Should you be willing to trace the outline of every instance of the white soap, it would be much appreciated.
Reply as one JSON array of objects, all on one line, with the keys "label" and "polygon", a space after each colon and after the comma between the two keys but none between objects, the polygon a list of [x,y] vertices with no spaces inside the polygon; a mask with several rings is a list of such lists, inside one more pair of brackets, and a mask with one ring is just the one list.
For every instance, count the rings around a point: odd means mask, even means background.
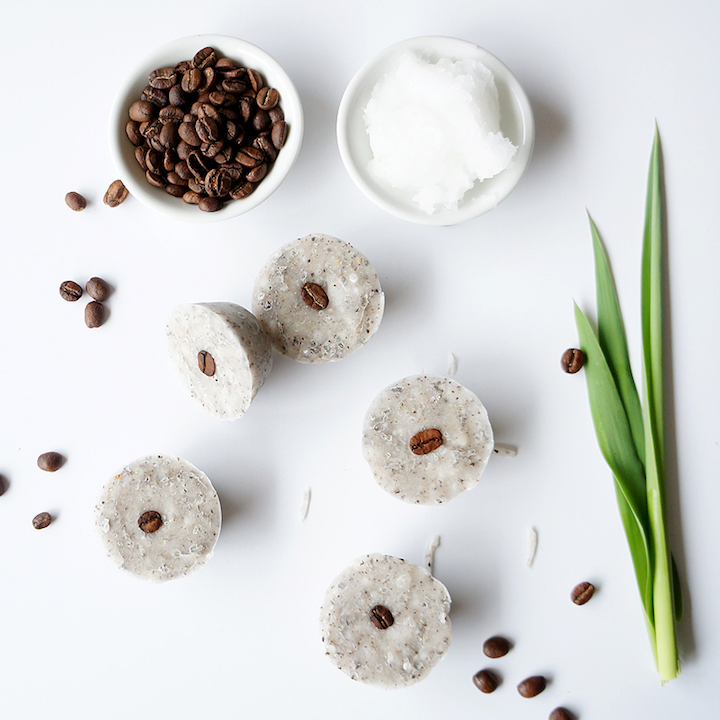
[{"label": "white soap", "polygon": [[[206,475],[184,459],[168,456],[152,455],[133,461],[107,482],[103,489],[96,507],[96,527],[102,543],[109,557],[121,568],[143,579],[160,582],[184,576],[201,566],[211,557],[221,528],[221,509],[217,494]],[[149,515],[159,516],[160,520],[154,520],[157,529],[145,532],[141,527],[141,520]],[[153,525],[144,524],[146,530]]]},{"label": "white soap", "polygon": [[468,59],[456,61],[441,59],[435,62],[410,53],[402,53],[396,68],[378,81],[364,110],[364,120],[373,157],[368,169],[379,183],[407,191],[422,211],[431,214],[440,208],[456,209],[463,197],[476,183],[495,176],[510,166],[517,149],[501,132],[499,98],[492,72],[479,61]]},{"label": "white soap", "polygon": [[[221,302],[180,305],[173,310],[167,328],[169,352],[185,387],[209,412],[220,419],[235,420],[244,414],[272,369],[271,345],[267,336],[256,318],[246,308],[230,303]],[[201,370],[201,361],[206,371]],[[204,354],[202,362],[199,355]]]},{"label": "white soap", "polygon": [[[419,375],[405,378],[385,388],[372,402],[365,417],[362,444],[363,454],[380,486],[389,493],[406,502],[431,505],[445,503],[478,483],[493,448],[493,434],[486,410],[474,393],[451,378]],[[441,443],[425,444],[426,454],[413,453],[410,441],[425,440],[417,435],[425,431],[439,431]]]},{"label": "white soap", "polygon": [[[371,554],[356,559],[330,585],[321,608],[320,627],[326,654],[335,665],[354,680],[387,688],[405,687],[423,679],[447,652],[452,636],[449,615],[451,599],[447,589],[424,568],[395,557],[379,554]],[[373,608],[384,607],[392,617],[392,623],[384,629],[372,621]]]},{"label": "white soap", "polygon": [[[365,256],[348,243],[328,235],[312,234],[287,244],[272,256],[260,272],[254,288],[253,311],[278,351],[299,362],[308,363],[335,361],[345,357],[366,343],[378,329],[384,310],[384,297],[377,274]],[[303,290],[311,285],[319,286],[327,299],[327,306],[311,305],[303,298]]]}]

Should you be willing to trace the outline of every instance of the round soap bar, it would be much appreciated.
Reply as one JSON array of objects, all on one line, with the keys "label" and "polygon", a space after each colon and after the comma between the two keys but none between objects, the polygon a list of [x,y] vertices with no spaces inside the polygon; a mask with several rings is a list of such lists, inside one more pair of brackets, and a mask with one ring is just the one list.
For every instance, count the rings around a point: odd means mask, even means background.
[{"label": "round soap bar", "polygon": [[338,668],[355,680],[388,688],[408,686],[424,678],[444,655],[451,644],[451,624],[448,616],[451,600],[448,590],[424,568],[395,557],[379,554],[371,554],[359,558],[349,565],[333,582],[327,591],[321,610],[321,632],[326,654]]},{"label": "round soap bar", "polygon": [[485,408],[473,393],[452,379],[442,377],[417,375],[405,378],[384,389],[373,401],[365,417],[363,436],[363,454],[381,487],[398,498],[407,502],[432,505],[446,502],[478,482],[493,448],[493,434]]},{"label": "round soap bar", "polygon": [[173,310],[167,328],[170,354],[184,384],[193,396],[212,414],[220,419],[235,420],[244,414],[272,368],[271,346],[268,337],[253,314],[239,305],[221,302],[180,305]]},{"label": "round soap bar", "polygon": [[186,575],[206,562],[211,556],[221,528],[221,510],[218,497],[208,477],[185,460],[168,456],[152,455],[137,460],[127,465],[104,486],[96,508],[96,525],[101,541],[109,556],[119,567],[147,580],[161,582]]},{"label": "round soap bar", "polygon": [[313,234],[296,240],[284,246],[270,258],[256,280],[253,299],[253,311],[278,351],[297,361],[307,363],[339,360],[365,344],[378,328],[384,311],[384,297],[377,274],[367,259],[348,243],[327,235]]}]

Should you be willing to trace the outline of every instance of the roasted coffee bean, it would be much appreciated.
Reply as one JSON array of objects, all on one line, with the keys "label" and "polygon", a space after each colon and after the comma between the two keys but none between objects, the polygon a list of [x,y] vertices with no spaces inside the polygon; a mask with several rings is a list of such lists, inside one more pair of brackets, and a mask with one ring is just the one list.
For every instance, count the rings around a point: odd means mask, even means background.
[{"label": "roasted coffee bean", "polygon": [[382,605],[375,605],[370,611],[370,618],[375,627],[383,630],[391,627],[394,623],[394,618],[390,610],[386,607]]},{"label": "roasted coffee bean", "polygon": [[188,60],[184,60],[176,64],[175,69],[176,73],[182,74],[193,67],[192,61]]},{"label": "roasted coffee bean", "polygon": [[144,533],[149,534],[156,532],[163,524],[162,516],[159,512],[152,510],[151,511],[147,511],[141,514],[138,519],[138,526]]},{"label": "roasted coffee bean", "polygon": [[192,191],[204,196],[206,195],[204,185],[201,181],[194,177],[189,179],[188,180],[188,188]]},{"label": "roasted coffee bean", "polygon": [[72,302],[77,301],[82,296],[83,292],[82,287],[77,283],[73,281],[65,281],[61,283],[59,291],[62,298],[67,301]]},{"label": "roasted coffee bean", "polygon": [[548,720],[574,720],[575,716],[571,713],[566,708],[562,707],[556,707],[550,714]]},{"label": "roasted coffee bean", "polygon": [[138,163],[143,170],[147,170],[146,155],[147,150],[145,146],[139,146],[135,148],[135,158]]},{"label": "roasted coffee bean", "polygon": [[160,135],[159,134],[164,126],[158,119],[155,119],[142,124],[140,129],[142,133],[148,142]]},{"label": "roasted coffee bean", "polygon": [[182,179],[186,181],[194,176],[188,167],[186,160],[179,160],[174,167],[174,171],[177,176]]},{"label": "roasted coffee bean", "polygon": [[195,131],[202,142],[213,143],[219,139],[219,132],[217,122],[213,119],[209,117],[199,117],[195,124]]},{"label": "roasted coffee bean", "polygon": [[178,145],[176,149],[177,155],[180,160],[186,160],[188,156],[193,149],[193,147],[183,140],[181,140]]},{"label": "roasted coffee bean", "polygon": [[170,105],[168,105],[160,110],[159,115],[159,120],[164,124],[169,122],[178,124],[182,122],[185,114],[182,108]]},{"label": "roasted coffee bean", "polygon": [[180,84],[175,84],[168,92],[168,101],[171,106],[176,107],[180,107],[184,105],[186,100],[185,92]]},{"label": "roasted coffee bean", "polygon": [[274,147],[279,150],[285,145],[288,132],[288,125],[282,120],[273,123],[271,131],[271,140]]},{"label": "roasted coffee bean", "polygon": [[235,60],[227,57],[221,57],[215,62],[215,67],[216,71],[222,71],[235,70],[239,68]]},{"label": "roasted coffee bean", "polygon": [[200,351],[198,354],[198,366],[201,372],[208,377],[214,376],[216,371],[216,365],[213,357],[208,351]]},{"label": "roasted coffee bean", "polygon": [[216,107],[231,107],[238,103],[237,102],[236,97],[232,94],[223,90],[214,90],[209,93],[209,99],[211,104]]},{"label": "roasted coffee bean", "polygon": [[262,77],[259,72],[253,69],[247,68],[247,74],[248,80],[253,90],[256,94],[263,86],[263,81]]},{"label": "roasted coffee bean", "polygon": [[197,118],[210,118],[217,123],[219,123],[221,119],[219,112],[212,103],[196,103],[196,114]]},{"label": "roasted coffee bean", "polygon": [[129,120],[125,127],[126,134],[131,143],[135,146],[139,146],[143,144],[144,138],[139,130],[139,123],[133,120]]},{"label": "roasted coffee bean", "polygon": [[131,105],[128,112],[130,119],[141,123],[149,120],[155,117],[157,113],[157,107],[148,101],[142,100],[138,100]]},{"label": "roasted coffee bean", "polygon": [[257,92],[256,100],[258,107],[266,111],[270,110],[278,104],[279,100],[279,93],[275,88],[263,87]]},{"label": "roasted coffee bean", "polygon": [[481,670],[473,676],[473,682],[480,691],[487,694],[495,691],[499,684],[497,676],[491,670]]},{"label": "roasted coffee bean", "polygon": [[214,161],[219,164],[223,166],[233,160],[234,153],[234,149],[230,146],[224,146],[214,157]]},{"label": "roasted coffee bean", "polygon": [[277,151],[273,144],[269,133],[262,133],[254,140],[253,145],[258,148],[264,153],[266,160],[270,163],[274,162],[277,156]]},{"label": "roasted coffee bean", "polygon": [[284,114],[282,110],[279,106],[275,106],[268,111],[268,114],[272,123],[274,124],[281,121],[284,121]]},{"label": "roasted coffee bean", "polygon": [[223,201],[216,197],[203,197],[198,205],[199,209],[205,212],[215,212],[221,209],[223,205]]},{"label": "roasted coffee bean", "polygon": [[127,189],[124,185],[121,180],[118,179],[111,183],[103,198],[103,202],[107,205],[112,208],[119,206],[127,197],[129,193]]},{"label": "roasted coffee bean", "polygon": [[301,296],[306,305],[317,310],[322,310],[328,307],[329,300],[325,290],[318,284],[310,282],[306,282],[301,288]]},{"label": "roasted coffee bean", "polygon": [[266,175],[268,170],[268,166],[265,162],[247,171],[247,180],[253,183],[259,183]]},{"label": "roasted coffee bean", "polygon": [[175,165],[178,160],[176,152],[173,148],[166,148],[163,154],[163,169],[167,172],[174,170]]},{"label": "roasted coffee bean", "polygon": [[270,119],[268,113],[264,110],[258,109],[254,115],[252,119],[252,126],[257,132],[261,132],[271,127]]},{"label": "roasted coffee bean", "polygon": [[145,174],[147,182],[156,187],[160,188],[164,187],[166,183],[164,179],[160,174],[153,172],[149,169],[148,169]]},{"label": "roasted coffee bean", "polygon": [[187,187],[184,185],[177,185],[169,183],[165,185],[165,190],[170,196],[181,198],[187,190]]},{"label": "roasted coffee bean", "polygon": [[177,75],[174,68],[162,68],[154,71],[148,76],[148,81],[151,87],[163,90],[167,90],[177,83]]},{"label": "roasted coffee bean", "polygon": [[181,90],[185,93],[195,93],[201,87],[204,82],[204,74],[201,69],[194,67],[188,70],[183,74],[181,82]]},{"label": "roasted coffee bean", "polygon": [[202,143],[200,147],[201,153],[206,157],[211,159],[216,157],[221,151],[224,147],[223,141],[219,140],[213,143]]},{"label": "roasted coffee bean", "polygon": [[198,205],[203,196],[198,193],[191,190],[189,190],[184,193],[182,197],[183,201],[189,204]]},{"label": "roasted coffee bean", "polygon": [[176,145],[178,140],[178,135],[177,124],[169,122],[161,126],[162,128],[159,134],[159,140],[163,147],[170,148]]},{"label": "roasted coffee bean", "polygon": [[187,165],[194,177],[203,182],[210,168],[203,159],[200,153],[193,151],[188,156],[186,160]]},{"label": "roasted coffee bean", "polygon": [[109,296],[111,292],[111,288],[106,281],[99,277],[92,277],[86,284],[86,290],[90,297],[99,302],[104,302]]},{"label": "roasted coffee bean", "polygon": [[246,124],[249,123],[255,109],[255,104],[253,99],[249,97],[244,96],[238,99],[238,109],[242,122]]},{"label": "roasted coffee bean", "polygon": [[202,68],[213,65],[218,58],[216,51],[211,47],[205,47],[197,52],[193,58],[192,62],[195,67]]},{"label": "roasted coffee bean", "polygon": [[222,197],[228,194],[231,188],[231,180],[227,173],[220,169],[215,168],[209,171],[205,178],[204,182],[206,190],[209,196],[214,197]]},{"label": "roasted coffee bean", "polygon": [[52,522],[52,518],[50,514],[46,512],[42,512],[35,516],[32,521],[33,527],[36,529],[43,529],[49,526]]},{"label": "roasted coffee bean", "polygon": [[188,185],[187,184],[187,178],[182,178],[179,174],[174,171],[169,171],[166,177],[168,184],[184,186]]},{"label": "roasted coffee bean", "polygon": [[425,429],[415,434],[410,440],[409,445],[412,452],[417,455],[423,455],[432,452],[443,444],[443,436],[439,429],[434,428],[430,429]]},{"label": "roasted coffee bean", "polygon": [[58,452],[51,451],[41,454],[37,459],[37,464],[40,469],[47,472],[55,472],[64,464],[64,457]]},{"label": "roasted coffee bean", "polygon": [[178,130],[179,137],[188,145],[195,147],[200,146],[202,141],[196,131],[194,122],[184,122],[179,125]]},{"label": "roasted coffee bean", "polygon": [[235,183],[243,178],[244,169],[239,163],[229,162],[223,166],[223,168],[233,183]]},{"label": "roasted coffee bean", "polygon": [[249,168],[253,168],[262,163],[265,159],[264,153],[258,148],[250,146],[246,146],[237,151],[235,158],[236,162],[245,167]]},{"label": "roasted coffee bean", "polygon": [[227,119],[224,124],[224,138],[227,142],[231,142],[235,141],[239,134],[239,129],[237,124],[231,120]]},{"label": "roasted coffee bean", "polygon": [[147,169],[151,172],[157,174],[161,174],[164,169],[164,160],[163,162],[164,155],[158,151],[150,148],[145,155],[145,161]]},{"label": "roasted coffee bean", "polygon": [[588,582],[582,582],[574,587],[571,593],[571,600],[577,605],[583,605],[591,599],[595,590],[594,586]]},{"label": "roasted coffee bean", "polygon": [[83,210],[87,206],[87,202],[83,196],[78,193],[73,191],[66,194],[65,201],[69,208],[74,211],[78,212]]},{"label": "roasted coffee bean", "polygon": [[225,76],[221,84],[221,88],[228,93],[241,94],[249,87],[244,80],[240,78],[232,78]]},{"label": "roasted coffee bean", "polygon": [[85,322],[88,328],[96,328],[101,326],[105,319],[105,309],[102,303],[94,300],[86,305],[85,312]]},{"label": "roasted coffee bean", "polygon": [[252,182],[245,182],[238,185],[231,190],[230,195],[231,199],[236,200],[244,199],[254,192],[255,186]]},{"label": "roasted coffee bean", "polygon": [[504,656],[509,652],[510,646],[509,642],[505,638],[498,636],[493,636],[485,641],[483,645],[483,651],[486,656],[492,658],[499,658]]},{"label": "roasted coffee bean", "polygon": [[[203,68],[203,83],[197,92],[201,93],[200,98],[202,102],[209,102],[209,90],[213,87],[215,80],[215,75],[214,68],[210,66]],[[206,93],[207,98],[202,95]]]},{"label": "roasted coffee bean", "polygon": [[564,352],[561,359],[561,366],[564,372],[571,374],[577,373],[583,366],[585,364],[586,358],[585,354],[579,349],[571,348]]},{"label": "roasted coffee bean", "polygon": [[517,685],[517,689],[520,695],[526,698],[535,697],[544,691],[547,682],[545,678],[541,676],[533,676],[528,678],[527,678]]},{"label": "roasted coffee bean", "polygon": [[[232,120],[234,121],[239,120],[240,116],[237,109],[229,107],[218,107],[217,109],[219,114],[227,120]],[[242,131],[243,129],[241,125],[237,128]]]},{"label": "roasted coffee bean", "polygon": [[168,95],[164,90],[153,87],[149,85],[143,90],[140,100],[145,100],[156,106],[157,108],[161,108],[168,104]]}]

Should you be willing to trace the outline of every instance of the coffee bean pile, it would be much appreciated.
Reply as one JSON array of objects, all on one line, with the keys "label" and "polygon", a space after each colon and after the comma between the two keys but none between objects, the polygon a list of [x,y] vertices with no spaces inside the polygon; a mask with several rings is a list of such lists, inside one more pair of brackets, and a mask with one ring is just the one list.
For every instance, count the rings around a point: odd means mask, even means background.
[{"label": "coffee bean pile", "polygon": [[172,67],[160,68],[150,73],[141,97],[130,106],[126,132],[128,138],[135,147],[135,157],[150,184],[207,212],[217,211],[229,200],[238,200],[250,195],[267,174],[286,140],[288,132],[277,89],[267,87],[259,71],[241,66],[234,60],[221,56],[210,46],[199,51],[191,61],[183,61]]},{"label": "coffee bean pile", "polygon": [[[104,303],[111,294],[111,289],[107,282],[98,277],[93,277],[86,284],[85,290],[92,299],[85,307],[85,319],[86,325],[90,328],[100,327],[105,322],[105,308]],[[61,283],[59,290],[61,297],[68,302],[74,302],[80,299],[83,294],[83,290],[81,286],[74,281],[70,280]]]}]

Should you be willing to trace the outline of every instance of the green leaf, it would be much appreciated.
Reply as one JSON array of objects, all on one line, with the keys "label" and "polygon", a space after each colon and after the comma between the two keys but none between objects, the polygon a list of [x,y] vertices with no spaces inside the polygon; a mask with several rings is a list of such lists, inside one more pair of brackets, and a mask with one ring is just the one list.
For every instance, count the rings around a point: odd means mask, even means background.
[{"label": "green leaf", "polygon": [[598,339],[619,392],[621,400],[627,416],[638,456],[644,464],[644,435],[642,410],[638,393],[631,370],[626,334],[621,314],[616,290],[605,249],[593,220],[589,218],[593,242],[596,279]]}]

